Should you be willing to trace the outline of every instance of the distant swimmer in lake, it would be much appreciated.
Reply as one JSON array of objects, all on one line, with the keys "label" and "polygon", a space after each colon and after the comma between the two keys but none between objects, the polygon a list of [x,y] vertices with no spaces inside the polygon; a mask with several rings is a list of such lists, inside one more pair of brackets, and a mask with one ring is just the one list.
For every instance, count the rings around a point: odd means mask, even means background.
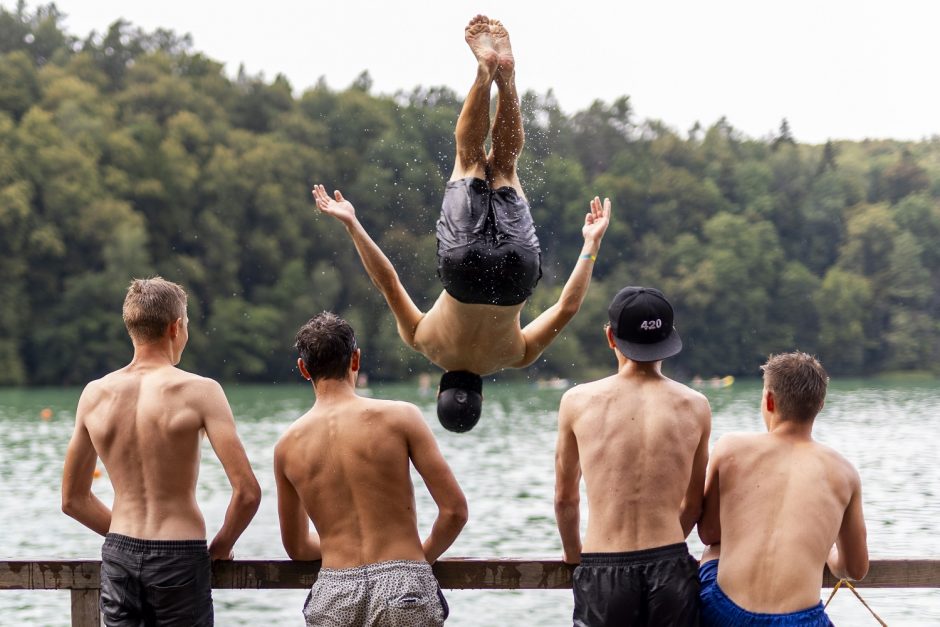
[{"label": "distant swimmer in lake", "polygon": [[[129,365],[86,385],[78,403],[75,428],[66,453],[62,487],[62,511],[106,538],[102,550],[100,606],[105,626],[178,625],[208,626],[213,624],[210,559],[233,559],[233,546],[254,515],[261,499],[260,489],[236,430],[233,416],[221,386],[215,381],[176,368],[188,340],[187,296],[179,285],[157,278],[132,281],[124,301],[123,318],[135,350]],[[195,499],[203,433],[208,438],[232,486],[232,496],[221,527],[207,547],[206,524]],[[97,457],[104,461],[115,495],[111,510],[91,492]]]},{"label": "distant swimmer in lake", "polygon": [[811,435],[815,419],[823,406],[829,378],[821,364],[809,354],[797,352],[772,356],[763,367],[764,383],[760,407],[767,433],[734,433],[721,436],[713,449],[705,486],[704,509],[698,533],[706,548],[700,569],[703,626],[827,626],[831,625],[820,600],[821,574],[826,563],[836,578],[862,579],[868,572],[869,562],[859,474],[848,460],[831,448],[815,441]]},{"label": "distant swimmer in lake", "polygon": [[[604,340],[617,357],[617,372],[608,377],[574,387],[564,394],[559,407],[556,458],[555,513],[566,563],[580,563],[573,573],[574,625],[580,627],[640,625],[698,626],[699,608],[697,565],[685,542],[701,513],[711,422],[709,403],[703,395],[661,374],[661,361],[679,353],[683,345],[674,326],[673,307],[658,289],[626,286],[615,295],[608,309],[609,319]],[[583,544],[580,532],[580,484],[582,476],[586,487],[589,516]]]},{"label": "distant swimmer in lake", "polygon": [[[307,626],[442,626],[449,610],[430,566],[453,543],[467,520],[467,502],[419,409],[410,403],[358,397],[355,385],[362,361],[352,326],[334,314],[325,311],[305,323],[297,333],[298,369],[313,384],[314,406],[287,429],[274,448],[274,468],[282,542],[290,558],[297,560],[322,560],[322,567],[303,608]],[[419,473],[439,511],[428,535],[422,543],[417,524],[411,467]],[[317,531],[309,531],[311,518]]]},{"label": "distant swimmer in lake", "polygon": [[[437,223],[438,256],[437,271],[445,290],[426,314],[416,306],[402,284],[392,264],[359,223],[352,204],[337,190],[332,198],[321,184],[312,191],[320,210],[339,219],[346,228],[369,275],[388,303],[403,341],[445,371],[439,386],[438,415],[445,428],[459,432],[470,430],[479,420],[482,403],[482,376],[507,368],[523,368],[533,363],[577,313],[589,287],[594,261],[610,219],[610,200],[592,199],[582,230],[584,244],[578,260],[557,302],[522,329],[521,311],[541,276],[541,251],[528,205],[515,167],[525,140],[515,82],[514,59],[507,31],[500,22],[478,15],[465,27],[465,38],[478,61],[477,76],[468,94],[456,125],[456,158],[451,180],[446,184],[440,217]],[[494,81],[499,92],[494,124],[490,127],[490,92]],[[491,131],[492,148],[488,155],[483,144]]]}]

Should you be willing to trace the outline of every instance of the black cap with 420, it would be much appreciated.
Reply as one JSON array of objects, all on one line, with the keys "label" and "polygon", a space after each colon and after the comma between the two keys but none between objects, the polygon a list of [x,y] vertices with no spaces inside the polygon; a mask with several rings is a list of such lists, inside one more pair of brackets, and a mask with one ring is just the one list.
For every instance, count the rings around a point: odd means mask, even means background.
[{"label": "black cap with 420", "polygon": [[674,326],[674,314],[672,306],[661,292],[655,288],[635,287],[625,287],[616,294],[608,309],[610,324],[616,346],[625,357],[638,362],[650,362],[662,360],[677,354],[682,350],[682,342]]}]

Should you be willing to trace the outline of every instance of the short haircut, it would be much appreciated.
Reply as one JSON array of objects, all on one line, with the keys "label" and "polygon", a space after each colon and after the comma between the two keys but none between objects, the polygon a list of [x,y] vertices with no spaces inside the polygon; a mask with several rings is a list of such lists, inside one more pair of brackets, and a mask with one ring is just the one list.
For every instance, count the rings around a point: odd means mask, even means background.
[{"label": "short haircut", "polygon": [[136,341],[147,343],[160,339],[166,332],[168,325],[186,316],[187,295],[181,286],[157,276],[149,279],[134,279],[129,285],[122,309],[123,320],[130,336]]},{"label": "short haircut", "polygon": [[307,370],[314,382],[323,379],[343,379],[348,372],[353,354],[358,349],[354,331],[350,324],[338,316],[330,312],[325,311],[312,318],[300,328],[296,336],[295,346]]},{"label": "short haircut", "polygon": [[767,362],[761,367],[764,374],[764,383],[766,388],[773,393],[777,413],[785,420],[792,420],[798,422],[812,421],[822,408],[825,398],[829,377],[822,365],[814,356],[801,352],[792,352],[770,356]]}]

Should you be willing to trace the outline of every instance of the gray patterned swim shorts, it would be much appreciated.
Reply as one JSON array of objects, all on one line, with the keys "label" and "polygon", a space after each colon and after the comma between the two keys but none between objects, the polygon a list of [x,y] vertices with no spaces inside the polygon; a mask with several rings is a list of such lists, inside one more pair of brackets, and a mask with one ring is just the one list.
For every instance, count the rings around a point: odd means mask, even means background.
[{"label": "gray patterned swim shorts", "polygon": [[336,627],[359,626],[394,627],[441,627],[448,614],[448,607],[430,565],[426,561],[394,560],[344,569],[321,569],[304,606],[303,613],[308,627]]}]

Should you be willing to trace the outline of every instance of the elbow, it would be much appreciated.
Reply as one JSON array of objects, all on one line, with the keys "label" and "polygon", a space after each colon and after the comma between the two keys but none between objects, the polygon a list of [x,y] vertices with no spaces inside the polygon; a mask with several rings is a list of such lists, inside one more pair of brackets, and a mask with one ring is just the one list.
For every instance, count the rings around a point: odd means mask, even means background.
[{"label": "elbow", "polygon": [[469,510],[466,500],[465,500],[458,504],[441,512],[441,516],[449,523],[449,525],[459,530],[465,526],[469,519]]},{"label": "elbow", "polygon": [[560,316],[563,321],[562,326],[568,322],[576,316],[580,310],[581,306],[581,301],[577,299],[567,298],[559,302],[559,310]]},{"label": "elbow", "polygon": [[252,517],[256,513],[260,505],[262,496],[260,486],[256,481],[250,485],[235,492],[234,497],[240,508],[247,512],[251,512]]},{"label": "elbow", "polygon": [[75,518],[78,509],[77,500],[72,496],[63,494],[61,502],[61,508],[62,512],[70,517]]},{"label": "elbow", "polygon": [[573,511],[577,510],[580,506],[580,499],[572,497],[556,497],[554,503],[555,512],[557,517],[563,516]]},{"label": "elbow", "polygon": [[704,524],[700,520],[698,523],[698,535],[701,542],[707,546],[721,543],[720,530],[711,525]]},{"label": "elbow", "polygon": [[846,563],[846,575],[851,579],[856,581],[861,580],[868,574],[869,568],[869,560],[866,554],[864,558],[856,560],[852,563]]}]

